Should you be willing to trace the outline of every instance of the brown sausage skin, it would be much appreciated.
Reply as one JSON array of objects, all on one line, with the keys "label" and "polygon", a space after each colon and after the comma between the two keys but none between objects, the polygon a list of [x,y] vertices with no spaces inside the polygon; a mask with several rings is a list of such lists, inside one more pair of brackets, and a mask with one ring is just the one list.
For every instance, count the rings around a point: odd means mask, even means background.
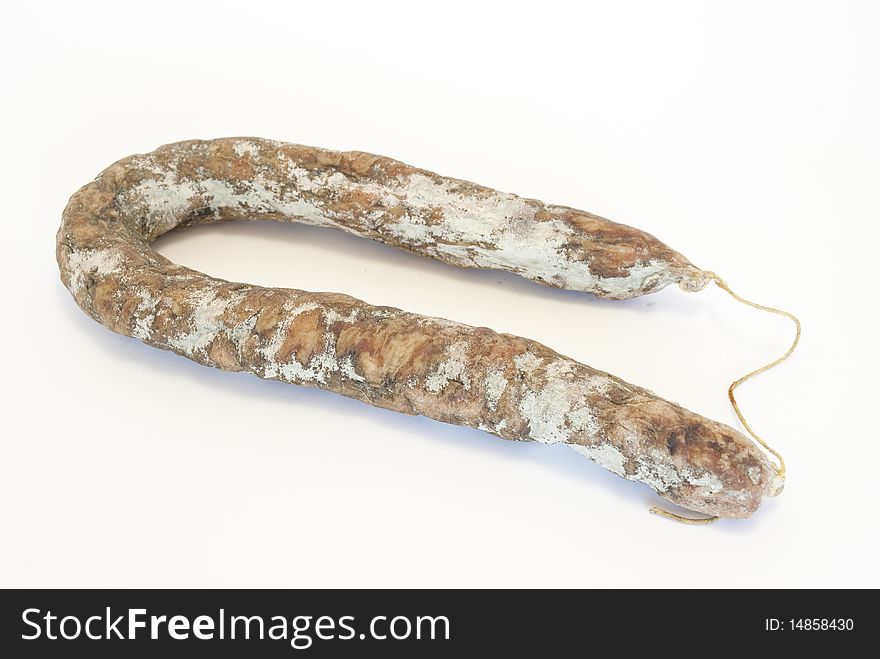
[{"label": "brown sausage skin", "polygon": [[781,484],[765,455],[744,435],[608,374],[579,363],[531,340],[387,307],[376,307],[342,294],[267,288],[220,280],[170,262],[150,248],[150,241],[177,226],[245,218],[303,222],[337,228],[465,267],[501,267],[543,283],[617,299],[636,297],[675,282],[689,291],[706,286],[707,275],[648,234],[580,211],[544,204],[420,170],[386,158],[360,153],[342,153],[251,138],[182,142],[119,161],[71,197],[56,239],[61,279],[84,311],[112,330],[220,369],[249,371],[264,378],[323,388],[385,408],[481,429],[507,439],[568,444],[615,473],[645,483],[676,504],[711,515],[746,518]]}]

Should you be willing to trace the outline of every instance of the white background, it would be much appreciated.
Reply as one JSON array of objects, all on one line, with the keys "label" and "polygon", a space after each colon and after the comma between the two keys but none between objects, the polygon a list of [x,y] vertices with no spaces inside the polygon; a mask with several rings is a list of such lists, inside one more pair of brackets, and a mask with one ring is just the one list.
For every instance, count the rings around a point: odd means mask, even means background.
[{"label": "white background", "polygon": [[[271,3],[214,1],[207,3],[14,3],[3,10],[2,59],[3,361],[0,460],[0,586],[880,586],[877,563],[880,434],[877,422],[877,249],[880,212],[880,12],[872,2],[604,3]],[[328,148],[365,150],[518,194],[582,208],[652,232],[700,266],[718,271],[743,295],[799,313],[805,325],[802,346],[789,363],[742,388],[741,404],[755,427],[786,455],[790,471],[784,496],[767,502],[750,520],[687,528],[646,513],[658,500],[646,486],[624,481],[565,448],[503,441],[480,432],[392,413],[326,393],[214,370],[113,334],[84,315],[58,280],[53,238],[67,198],[112,161],[171,141],[249,134]],[[729,380],[783,352],[793,333],[788,321],[742,307],[714,287],[694,295],[671,289],[623,304],[547,289],[496,271],[463,271],[326,229],[248,223],[195,229],[161,238],[156,248],[173,260],[231,280],[348,293],[366,300],[528,336],[713,418],[737,425],[724,393]]]}]

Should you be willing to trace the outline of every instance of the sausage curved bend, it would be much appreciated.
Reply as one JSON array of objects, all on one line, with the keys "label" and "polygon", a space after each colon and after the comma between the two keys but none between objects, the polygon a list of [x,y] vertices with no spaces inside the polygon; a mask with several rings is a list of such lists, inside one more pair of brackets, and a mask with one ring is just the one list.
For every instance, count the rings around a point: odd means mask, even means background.
[{"label": "sausage curved bend", "polygon": [[62,280],[84,312],[112,330],[214,367],[330,390],[380,407],[481,429],[505,439],[566,444],[618,475],[647,484],[671,502],[712,516],[747,517],[781,484],[770,462],[755,444],[731,427],[702,417],[637,386],[568,358],[533,340],[366,303],[346,295],[264,287],[221,280],[168,261],[149,246],[155,238],[179,226],[250,218],[333,227],[459,266],[508,270],[541,283],[617,300],[635,297],[674,283],[686,290],[703,289],[710,277],[650,234],[581,211],[537,202],[415,168],[394,160],[359,152],[338,152],[253,138],[179,142],[114,163],[70,199],[57,235],[57,257]]}]

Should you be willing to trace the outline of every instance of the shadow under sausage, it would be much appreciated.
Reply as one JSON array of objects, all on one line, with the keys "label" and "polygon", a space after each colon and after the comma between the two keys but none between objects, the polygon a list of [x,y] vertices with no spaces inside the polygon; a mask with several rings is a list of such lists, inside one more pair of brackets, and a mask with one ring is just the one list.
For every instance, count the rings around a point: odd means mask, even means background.
[{"label": "shadow under sausage", "polygon": [[[559,477],[582,482],[600,482],[617,498],[630,501],[639,506],[647,506],[654,498],[650,488],[641,484],[627,481],[609,472],[564,446],[547,446],[531,442],[508,441],[479,430],[445,423],[422,416],[411,416],[375,407],[361,401],[316,388],[263,379],[247,372],[230,372],[201,365],[172,352],[149,346],[135,339],[113,333],[81,312],[65,290],[60,285],[57,290],[59,301],[78,340],[84,339],[95,343],[116,361],[133,367],[132,377],[138,377],[134,369],[162,373],[162,377],[184,379],[199,387],[232,390],[245,407],[251,399],[278,405],[273,416],[279,427],[295,427],[298,406],[321,410],[329,418],[341,415],[400,429],[415,441],[441,442],[465,453],[490,454],[498,463],[498,469],[505,469],[505,463],[528,461],[552,471]],[[391,456],[382,454],[380,434],[375,437],[377,459],[387,461]],[[605,506],[608,502],[584,500],[584,507]]]}]

